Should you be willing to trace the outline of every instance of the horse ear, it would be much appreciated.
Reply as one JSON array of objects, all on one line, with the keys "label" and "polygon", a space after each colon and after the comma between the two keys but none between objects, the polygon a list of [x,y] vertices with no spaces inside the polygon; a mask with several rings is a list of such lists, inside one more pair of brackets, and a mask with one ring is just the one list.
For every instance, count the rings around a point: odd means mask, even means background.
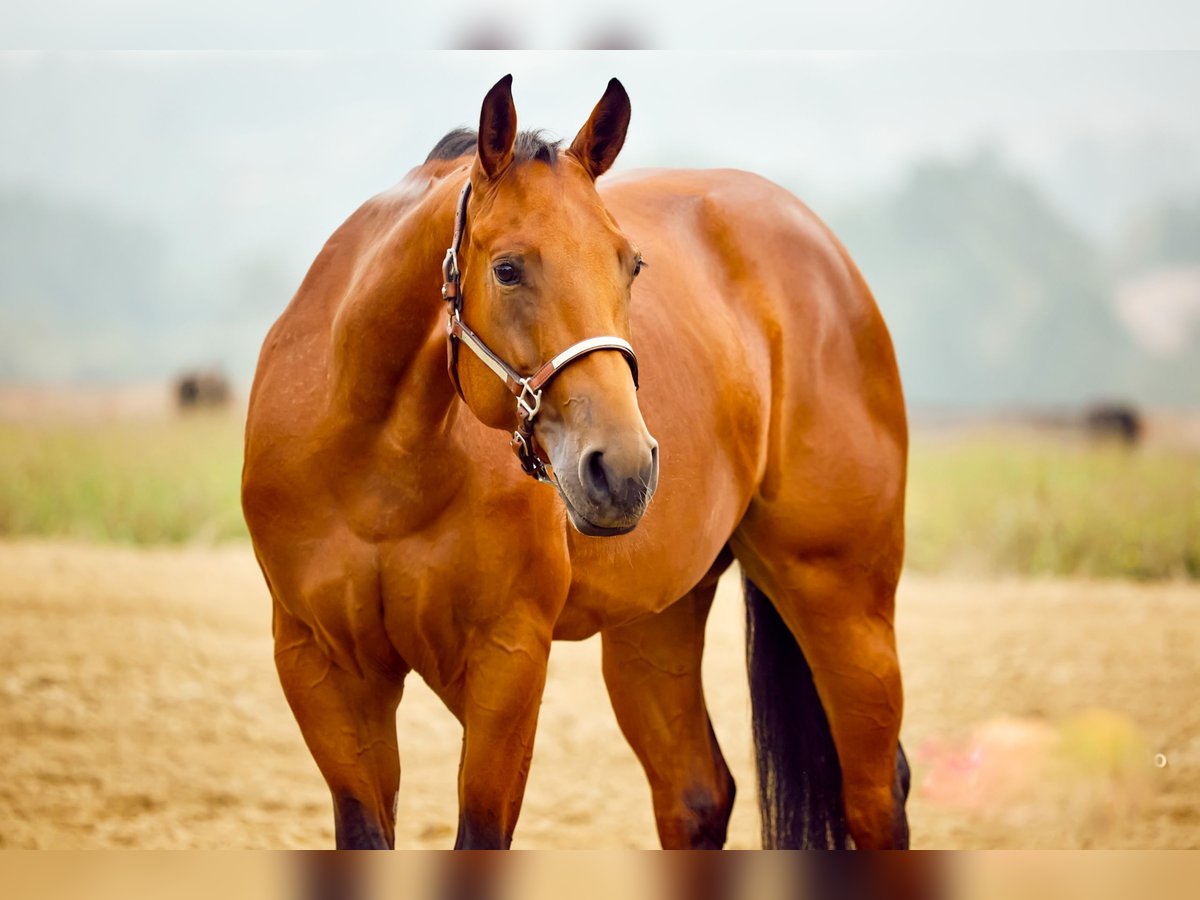
[{"label": "horse ear", "polygon": [[589,118],[572,143],[568,152],[578,160],[593,179],[597,178],[611,167],[624,143],[631,116],[631,107],[628,94],[618,79],[613,78],[609,81],[606,91]]},{"label": "horse ear", "polygon": [[478,134],[478,152],[479,162],[487,178],[494,179],[502,173],[512,161],[514,145],[517,133],[516,111],[511,92],[512,78],[510,74],[500,79],[490,90],[483,101]]}]

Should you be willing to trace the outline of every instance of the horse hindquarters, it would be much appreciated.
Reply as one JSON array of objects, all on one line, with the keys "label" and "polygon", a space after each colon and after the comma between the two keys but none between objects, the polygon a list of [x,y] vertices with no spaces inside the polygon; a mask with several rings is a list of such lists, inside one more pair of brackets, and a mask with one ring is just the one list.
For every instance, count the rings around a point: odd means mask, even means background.
[{"label": "horse hindquarters", "polygon": [[905,807],[909,780],[907,762],[898,740],[901,712],[899,669],[890,622],[871,615],[839,614],[838,603],[852,610],[858,605],[850,592],[806,597],[818,607],[798,602],[796,595],[782,590],[783,603],[775,604],[747,578],[745,584],[747,611],[747,642],[764,847],[782,849],[815,848],[840,849],[853,845],[865,849],[908,848],[908,829]]},{"label": "horse hindquarters", "polygon": [[811,848],[844,849],[849,845],[841,794],[841,771],[826,715],[802,650],[770,601],[748,578],[744,578],[747,661],[750,682],[763,846],[767,848]]}]

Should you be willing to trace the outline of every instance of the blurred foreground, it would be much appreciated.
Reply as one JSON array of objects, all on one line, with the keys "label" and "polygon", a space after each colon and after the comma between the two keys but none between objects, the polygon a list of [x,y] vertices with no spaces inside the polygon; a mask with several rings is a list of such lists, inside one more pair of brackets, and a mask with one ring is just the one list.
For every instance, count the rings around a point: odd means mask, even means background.
[{"label": "blurred foreground", "polygon": [[921,854],[824,855],[785,853],[755,856],[713,853],[656,855],[625,853],[462,854],[433,855],[401,852],[392,854],[103,854],[9,855],[0,860],[0,869],[17,893],[85,900],[138,900],[168,895],[177,900],[204,900],[216,896],[249,896],[266,900],[371,900],[377,897],[448,900],[613,900],[822,900],[834,896],[854,900],[1058,900],[1065,897],[1113,900],[1147,896],[1162,900],[1191,899],[1200,865],[1194,855],[1179,853],[999,854],[941,855]]},{"label": "blurred foreground", "polygon": [[[283,698],[272,664],[269,599],[248,544],[174,549],[116,548],[57,541],[0,541],[0,646],[7,648],[0,683],[0,753],[7,775],[0,784],[0,847],[153,848],[332,847],[332,818],[329,798]],[[907,693],[904,739],[914,769],[909,807],[914,846],[929,848],[1176,848],[1200,846],[1200,632],[1194,626],[1200,584],[906,577],[900,587],[898,633]],[[554,645],[526,801],[513,846],[520,848],[615,849],[657,846],[647,783],[615,723],[602,685],[598,641]],[[398,717],[403,773],[396,838],[402,848],[447,848],[454,843],[461,730],[419,678],[412,676]],[[728,577],[719,591],[708,630],[705,681],[714,726],[739,788],[728,842],[734,849],[759,846],[739,590]]]}]

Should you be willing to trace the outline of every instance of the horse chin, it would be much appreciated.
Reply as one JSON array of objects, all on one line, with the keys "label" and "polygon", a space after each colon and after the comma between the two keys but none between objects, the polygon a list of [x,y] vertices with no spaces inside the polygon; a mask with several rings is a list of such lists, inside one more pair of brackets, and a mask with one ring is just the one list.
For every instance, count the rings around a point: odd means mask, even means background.
[{"label": "horse chin", "polygon": [[591,521],[576,508],[560,485],[559,494],[562,499],[572,526],[581,534],[593,537],[610,537],[623,535],[632,532],[640,522],[641,514],[636,515],[631,522],[615,525],[601,525]]}]

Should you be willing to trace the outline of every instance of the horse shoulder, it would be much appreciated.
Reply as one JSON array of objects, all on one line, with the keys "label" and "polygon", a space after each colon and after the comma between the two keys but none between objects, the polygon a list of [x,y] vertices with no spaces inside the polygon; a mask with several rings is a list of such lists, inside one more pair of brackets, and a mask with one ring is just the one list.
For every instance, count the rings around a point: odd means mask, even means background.
[{"label": "horse shoulder", "polygon": [[[395,188],[366,202],[327,240],[296,293],[267,336],[261,352],[248,410],[242,488],[243,509],[253,537],[259,545],[323,544],[342,527],[370,545],[354,526],[357,520],[381,521],[380,504],[396,498],[369,487],[380,482],[377,471],[388,451],[386,431],[395,393],[395,375],[372,358],[372,353],[392,366],[405,364],[403,341],[372,327],[371,317],[385,318],[406,301],[396,282],[404,276],[388,257],[416,226],[412,220],[432,180],[418,170]],[[426,338],[401,317],[399,327],[408,326],[409,357],[415,354]],[[352,357],[357,369],[347,372],[347,359]],[[429,319],[438,311],[433,303]]]}]

